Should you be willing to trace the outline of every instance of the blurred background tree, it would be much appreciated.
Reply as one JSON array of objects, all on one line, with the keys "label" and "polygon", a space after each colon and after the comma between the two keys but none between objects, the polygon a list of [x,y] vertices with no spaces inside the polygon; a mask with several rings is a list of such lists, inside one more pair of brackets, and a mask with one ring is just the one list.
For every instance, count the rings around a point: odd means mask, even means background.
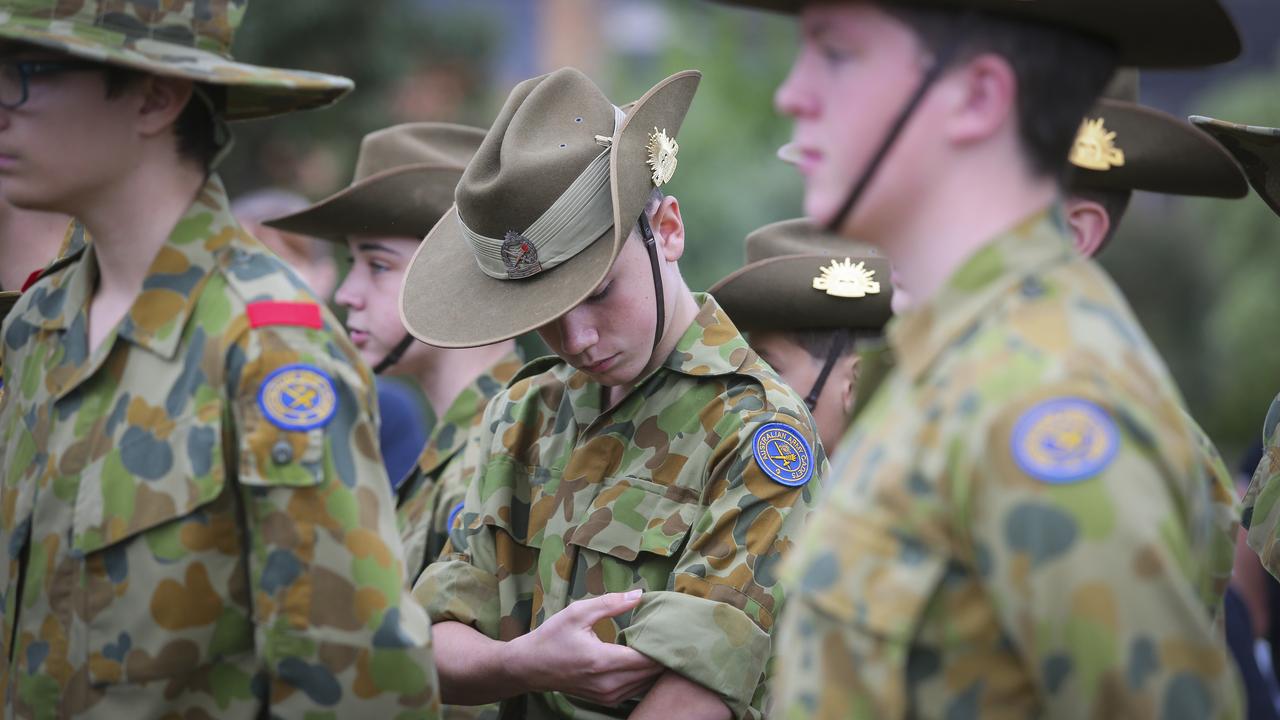
[{"label": "blurred background tree", "polygon": [[[237,41],[236,55],[247,61],[339,73],[356,79],[357,91],[330,109],[236,126],[237,148],[221,169],[234,195],[274,184],[318,198],[348,183],[361,136],[397,121],[440,120],[486,126],[516,82],[567,64],[586,70],[616,102],[630,102],[667,74],[690,67],[704,71],[704,80],[680,135],[679,170],[667,190],[680,199],[690,238],[682,268],[692,288],[703,289],[742,263],[742,237],[764,223],[799,215],[802,186],[798,175],[774,156],[790,134],[790,121],[775,114],[771,97],[787,71],[797,42],[792,20],[687,0],[315,0],[302,4],[254,0]],[[1241,201],[1188,201],[1139,193],[1117,237],[1102,258],[1168,362],[1192,410],[1233,465],[1248,443],[1256,442],[1267,405],[1280,389],[1280,344],[1275,323],[1280,262],[1280,223],[1255,196]],[[1247,123],[1280,126],[1280,75],[1275,28],[1280,27],[1280,5],[1271,0],[1225,0],[1245,36],[1245,53],[1238,62],[1205,71],[1148,73],[1143,76],[1143,101],[1180,116],[1193,112]]]}]

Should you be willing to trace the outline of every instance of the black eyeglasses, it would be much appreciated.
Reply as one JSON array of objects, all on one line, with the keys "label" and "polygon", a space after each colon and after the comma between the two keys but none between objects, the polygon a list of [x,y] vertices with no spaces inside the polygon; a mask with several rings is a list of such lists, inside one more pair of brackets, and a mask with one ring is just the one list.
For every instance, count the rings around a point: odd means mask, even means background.
[{"label": "black eyeglasses", "polygon": [[90,61],[74,60],[55,60],[37,61],[15,60],[0,60],[0,107],[10,110],[17,109],[29,99],[29,80],[33,77],[71,72],[102,70],[102,65]]}]

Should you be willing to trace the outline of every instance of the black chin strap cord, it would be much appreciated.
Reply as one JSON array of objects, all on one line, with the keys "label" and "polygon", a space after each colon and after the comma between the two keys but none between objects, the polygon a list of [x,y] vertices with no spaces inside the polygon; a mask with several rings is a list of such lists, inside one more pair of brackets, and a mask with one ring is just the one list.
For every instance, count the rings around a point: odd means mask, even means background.
[{"label": "black chin strap cord", "polygon": [[824,227],[827,232],[838,234],[877,172],[924,97],[946,69],[958,51],[963,33],[957,32],[950,35],[947,43],[923,76],[915,91],[896,117],[887,134],[858,181],[854,185],[840,209]]},{"label": "black chin strap cord", "polygon": [[822,368],[813,386],[804,401],[810,412],[815,410],[820,395],[832,371],[848,345],[848,336],[841,332],[832,341]]},{"label": "black chin strap cord", "polygon": [[381,374],[399,361],[407,350],[413,345],[414,337],[406,332],[404,336],[383,359],[374,366],[372,370],[374,374]]},{"label": "black chin strap cord", "polygon": [[660,273],[660,266],[655,238],[646,216],[642,213],[637,221],[649,256],[653,276],[657,309],[655,332],[653,343],[653,351],[655,354],[663,334],[665,323],[665,303],[662,279]]}]

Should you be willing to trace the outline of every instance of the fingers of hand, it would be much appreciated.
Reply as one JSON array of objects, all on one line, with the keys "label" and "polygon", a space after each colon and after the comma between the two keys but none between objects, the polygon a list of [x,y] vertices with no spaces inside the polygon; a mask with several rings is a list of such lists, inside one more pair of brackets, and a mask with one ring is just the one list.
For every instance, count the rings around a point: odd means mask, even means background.
[{"label": "fingers of hand", "polygon": [[578,601],[568,606],[561,614],[569,613],[575,624],[586,627],[593,625],[599,620],[616,616],[634,608],[640,601],[643,593],[639,590],[634,590],[627,593],[612,593],[593,598]]}]

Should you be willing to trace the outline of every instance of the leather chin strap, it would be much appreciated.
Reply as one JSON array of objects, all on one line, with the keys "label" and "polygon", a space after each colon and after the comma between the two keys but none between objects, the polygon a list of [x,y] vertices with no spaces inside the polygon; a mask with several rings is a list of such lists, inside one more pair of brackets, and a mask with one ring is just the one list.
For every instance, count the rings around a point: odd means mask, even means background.
[{"label": "leather chin strap", "polygon": [[637,221],[649,256],[653,276],[657,308],[655,332],[651,354],[655,353],[662,338],[665,324],[665,303],[663,285],[660,273],[660,266],[655,239],[647,217],[642,213]]},{"label": "leather chin strap", "polygon": [[898,114],[885,137],[861,176],[851,189],[840,209],[824,227],[828,233],[838,234],[878,171],[880,167],[924,97],[948,66],[958,51],[963,38],[964,32],[957,32],[949,35],[947,43],[921,79],[919,85]]},{"label": "leather chin strap", "polygon": [[374,374],[381,374],[399,361],[407,350],[413,345],[414,339],[409,333],[405,333],[404,337],[392,349],[385,357],[374,366],[372,370]]},{"label": "leather chin strap", "polygon": [[850,339],[842,332],[832,340],[823,366],[813,386],[804,401],[811,413],[815,410],[820,395],[836,363],[844,353]]}]

